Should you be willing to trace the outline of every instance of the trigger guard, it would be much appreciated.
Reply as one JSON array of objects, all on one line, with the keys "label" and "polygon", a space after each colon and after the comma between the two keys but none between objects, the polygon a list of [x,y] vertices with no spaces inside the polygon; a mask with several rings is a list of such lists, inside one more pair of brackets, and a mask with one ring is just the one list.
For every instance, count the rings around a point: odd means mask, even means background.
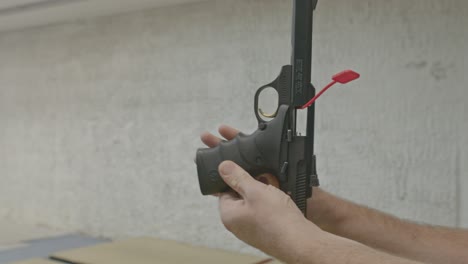
[{"label": "trigger guard", "polygon": [[273,88],[278,94],[279,96],[279,91],[277,87],[274,86],[274,83],[270,83],[261,87],[256,91],[254,99],[254,109],[258,124],[268,122],[259,116],[261,115],[267,118],[273,118],[277,115],[279,107],[279,99],[278,102],[278,106],[276,110],[273,114],[267,114],[262,111],[259,107],[258,101],[260,96],[261,92],[267,88]]},{"label": "trigger guard", "polygon": [[275,119],[277,118],[276,115],[279,114],[280,106],[283,105],[291,105],[291,97],[292,69],[292,65],[284,65],[281,69],[280,73],[276,79],[272,82],[268,84],[261,87],[256,91],[254,101],[254,109],[255,115],[257,119],[258,125],[261,125],[262,123],[271,122],[272,120],[267,121],[262,118],[259,114],[259,101],[258,103],[260,93],[265,89],[270,87],[276,90],[278,97],[278,106],[275,113],[276,114],[273,120]]}]

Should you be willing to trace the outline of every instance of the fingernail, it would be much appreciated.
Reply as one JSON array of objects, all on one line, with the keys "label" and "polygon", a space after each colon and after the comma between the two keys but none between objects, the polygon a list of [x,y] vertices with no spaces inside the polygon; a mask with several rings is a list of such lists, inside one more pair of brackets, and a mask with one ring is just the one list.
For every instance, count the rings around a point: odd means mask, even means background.
[{"label": "fingernail", "polygon": [[235,169],[235,165],[231,162],[226,162],[226,161],[221,164],[220,169],[221,174],[226,175],[227,175],[231,174],[234,170]]}]

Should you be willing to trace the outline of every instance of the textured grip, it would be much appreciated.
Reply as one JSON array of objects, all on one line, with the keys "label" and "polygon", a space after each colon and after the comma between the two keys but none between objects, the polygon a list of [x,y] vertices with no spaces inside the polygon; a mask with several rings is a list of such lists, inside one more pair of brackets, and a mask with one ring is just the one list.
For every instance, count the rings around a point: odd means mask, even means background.
[{"label": "textured grip", "polygon": [[197,152],[197,156],[196,160],[201,192],[205,195],[223,192],[227,191],[229,189],[220,176],[218,171],[218,167],[222,161],[227,160],[233,161],[252,174],[256,171],[266,170],[261,153],[256,146],[254,135],[259,134],[255,132],[252,136],[247,136],[243,134],[239,134],[237,137],[230,141],[221,142],[219,146],[209,149],[199,149]]},{"label": "textured grip", "polygon": [[216,148],[210,148],[198,149],[196,155],[196,160],[199,183],[201,192],[205,195],[219,193],[229,190],[229,188],[224,182],[220,176],[218,170],[219,165],[226,160],[230,160],[236,163],[253,176],[263,173],[271,173],[278,176],[280,172],[280,159],[283,149],[282,138],[284,131],[284,125],[289,107],[285,105],[280,105],[276,118],[267,123],[260,123],[259,129],[252,134],[247,136],[241,133],[232,140],[221,142]]}]

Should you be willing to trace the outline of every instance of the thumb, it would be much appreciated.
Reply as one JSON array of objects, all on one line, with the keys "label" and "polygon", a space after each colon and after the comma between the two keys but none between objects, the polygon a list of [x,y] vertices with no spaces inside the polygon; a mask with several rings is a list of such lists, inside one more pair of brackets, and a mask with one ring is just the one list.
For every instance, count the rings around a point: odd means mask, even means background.
[{"label": "thumb", "polygon": [[255,192],[255,190],[261,183],[257,181],[243,169],[232,161],[225,161],[220,164],[219,169],[220,174],[224,181],[235,191],[243,197],[247,196],[251,193]]}]

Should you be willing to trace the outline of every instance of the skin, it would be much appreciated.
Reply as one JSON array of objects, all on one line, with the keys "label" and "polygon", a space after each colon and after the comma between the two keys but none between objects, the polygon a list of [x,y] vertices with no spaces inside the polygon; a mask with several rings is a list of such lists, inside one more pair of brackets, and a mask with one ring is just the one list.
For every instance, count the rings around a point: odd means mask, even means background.
[{"label": "skin", "polygon": [[272,185],[267,185],[256,180],[236,164],[230,161],[225,161],[220,165],[219,170],[223,179],[235,192],[223,193],[219,195],[219,209],[222,221],[226,228],[243,241],[287,263],[403,263],[417,263],[380,252],[374,250],[356,242],[327,233],[305,218],[290,197]]},{"label": "skin", "polygon": [[314,195],[308,202],[308,219],[319,225],[322,229],[334,234],[354,240],[369,246],[395,255],[428,263],[468,263],[468,231],[466,230],[417,224],[399,219],[390,215],[362,206],[353,203],[332,195],[318,188],[314,188]]},{"label": "skin", "polygon": [[[336,223],[342,223],[340,214],[333,213],[333,203],[328,203],[328,207],[310,207],[315,212],[308,219],[304,217],[289,196],[273,186],[256,180],[236,164],[230,161],[224,161],[219,168],[220,174],[225,182],[232,188],[234,192],[219,194],[219,208],[221,219],[226,228],[243,241],[286,263],[373,263],[421,263],[395,256],[373,249],[355,241],[325,231],[312,222],[315,221],[321,225],[333,223],[335,221],[328,221],[325,217],[338,217]],[[204,133],[201,137],[202,141],[209,147],[215,147],[220,143],[221,139],[209,133]],[[218,131],[228,141],[237,135],[239,131],[223,125]],[[329,199],[324,193],[320,196],[313,199]],[[265,180],[272,176],[264,175]],[[338,226],[334,226],[334,230],[338,230]],[[315,203],[317,201],[313,200],[309,202]]]}]

